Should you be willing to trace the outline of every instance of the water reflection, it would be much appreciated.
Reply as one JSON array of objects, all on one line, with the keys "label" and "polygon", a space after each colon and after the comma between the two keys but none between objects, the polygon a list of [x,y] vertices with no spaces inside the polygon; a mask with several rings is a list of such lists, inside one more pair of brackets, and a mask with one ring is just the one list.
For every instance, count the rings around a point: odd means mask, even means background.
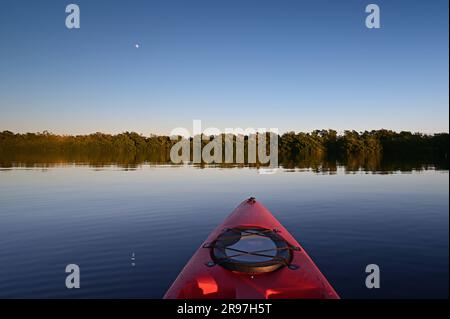
[{"label": "water reflection", "polygon": [[[126,170],[132,170],[137,169],[143,165],[160,166],[169,166],[173,167],[189,165],[200,169],[209,167],[224,168],[241,168],[246,167],[258,169],[268,167],[263,164],[204,164],[173,164],[167,154],[118,153],[114,154],[104,153],[93,153],[89,154],[79,153],[56,154],[48,153],[40,153],[28,154],[19,153],[9,155],[4,153],[0,157],[0,168],[48,168],[61,166],[76,165],[87,166],[100,169],[105,167],[114,166]],[[405,172],[428,170],[449,170],[448,158],[434,158],[417,156],[413,157],[385,157],[375,154],[356,156],[348,156],[344,158],[328,158],[324,156],[279,156],[279,167],[287,171],[310,170],[317,173],[335,174],[339,167],[344,167],[347,173],[360,171],[389,174],[400,171]]]}]

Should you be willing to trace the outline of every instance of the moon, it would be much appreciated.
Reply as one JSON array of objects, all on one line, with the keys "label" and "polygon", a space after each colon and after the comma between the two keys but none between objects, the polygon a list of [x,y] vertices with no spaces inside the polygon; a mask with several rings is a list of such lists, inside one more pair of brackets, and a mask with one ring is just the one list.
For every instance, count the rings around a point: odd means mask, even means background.
[{"label": "moon", "polygon": [[138,48],[141,46],[139,44],[135,44],[135,48],[139,49]]}]

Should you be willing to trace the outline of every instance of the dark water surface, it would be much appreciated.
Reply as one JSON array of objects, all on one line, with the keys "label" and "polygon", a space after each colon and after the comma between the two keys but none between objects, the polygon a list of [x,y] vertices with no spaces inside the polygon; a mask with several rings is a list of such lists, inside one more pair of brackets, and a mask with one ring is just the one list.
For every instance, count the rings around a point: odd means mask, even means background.
[{"label": "dark water surface", "polygon": [[[245,198],[255,195],[299,241],[343,298],[415,298],[448,297],[449,201],[449,171],[430,170],[376,174],[359,171],[349,174],[341,167],[333,174],[316,173],[311,171],[281,170],[274,174],[259,174],[257,169],[243,168],[199,168],[143,165],[134,170],[125,170],[115,166],[100,168],[67,165],[48,168],[8,168],[0,171],[0,298],[52,297],[75,298],[160,298],[194,252],[211,231]],[[365,266],[373,262],[381,267],[381,289],[370,290],[365,287]],[[65,266],[72,262],[81,267],[81,288],[68,290],[65,286]]]}]

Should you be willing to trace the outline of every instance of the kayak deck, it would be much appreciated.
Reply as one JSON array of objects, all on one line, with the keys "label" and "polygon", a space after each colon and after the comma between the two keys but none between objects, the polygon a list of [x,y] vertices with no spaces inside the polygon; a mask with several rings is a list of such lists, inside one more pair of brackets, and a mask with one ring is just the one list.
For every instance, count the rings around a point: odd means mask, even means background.
[{"label": "kayak deck", "polygon": [[164,298],[171,299],[199,299],[203,298],[222,299],[271,299],[276,298],[289,299],[294,298],[337,299],[339,296],[308,255],[295,239],[291,235],[262,204],[251,198],[239,205],[222,224],[217,227],[195,253],[180,273],[175,281],[166,293]]}]

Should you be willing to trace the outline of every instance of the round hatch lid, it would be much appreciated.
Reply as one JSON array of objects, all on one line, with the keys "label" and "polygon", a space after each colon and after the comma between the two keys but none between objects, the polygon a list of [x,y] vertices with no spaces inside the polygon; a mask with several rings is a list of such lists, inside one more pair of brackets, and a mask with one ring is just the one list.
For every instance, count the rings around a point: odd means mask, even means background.
[{"label": "round hatch lid", "polygon": [[238,227],[224,230],[210,247],[211,249],[211,256],[215,263],[220,265],[229,270],[248,273],[260,273],[271,272],[289,264],[292,259],[292,255],[290,245],[279,235],[274,230],[255,227]]}]

